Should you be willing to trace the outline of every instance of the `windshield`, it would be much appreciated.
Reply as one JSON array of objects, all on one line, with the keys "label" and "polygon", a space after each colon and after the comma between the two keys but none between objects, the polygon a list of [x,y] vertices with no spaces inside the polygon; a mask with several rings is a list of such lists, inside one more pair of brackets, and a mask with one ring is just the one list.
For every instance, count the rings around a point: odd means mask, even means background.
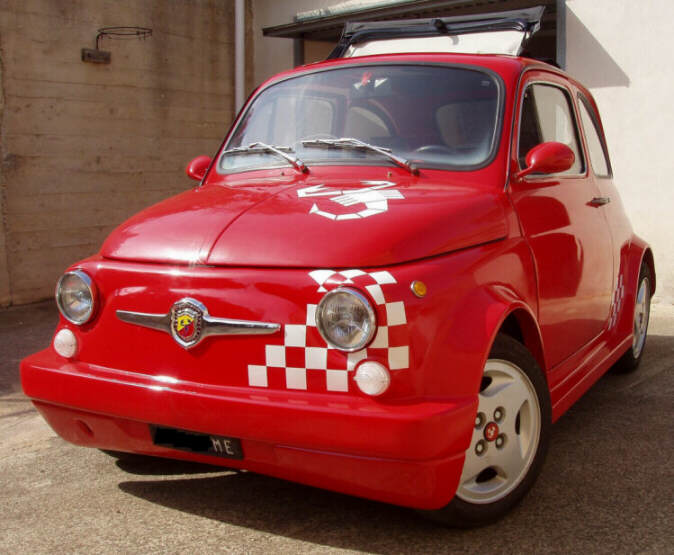
[{"label": "windshield", "polygon": [[[284,162],[268,150],[258,149],[244,153],[235,149],[261,142],[291,154],[309,164],[393,164],[391,157],[371,148],[346,148],[345,139],[355,139],[376,147],[419,167],[472,169],[488,162],[495,147],[500,110],[500,87],[494,76],[482,70],[430,65],[378,65],[340,68],[300,75],[269,86],[258,95],[231,137],[218,163],[218,170],[227,172],[278,166]],[[317,139],[334,144],[316,144]]]}]

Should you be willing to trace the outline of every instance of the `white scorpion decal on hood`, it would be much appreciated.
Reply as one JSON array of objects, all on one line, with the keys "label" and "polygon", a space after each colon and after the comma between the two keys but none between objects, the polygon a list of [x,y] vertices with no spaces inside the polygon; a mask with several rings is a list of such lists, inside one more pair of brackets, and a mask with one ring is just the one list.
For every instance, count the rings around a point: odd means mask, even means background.
[{"label": "white scorpion decal on hood", "polygon": [[336,221],[364,218],[383,213],[388,210],[388,200],[399,199],[404,199],[402,193],[396,189],[388,189],[396,184],[388,181],[361,181],[365,188],[343,190],[326,187],[322,184],[297,190],[298,198],[328,196],[329,200],[346,207],[362,204],[366,207],[356,212],[341,214],[335,214],[331,212],[319,209],[318,205],[314,203],[309,212]]}]

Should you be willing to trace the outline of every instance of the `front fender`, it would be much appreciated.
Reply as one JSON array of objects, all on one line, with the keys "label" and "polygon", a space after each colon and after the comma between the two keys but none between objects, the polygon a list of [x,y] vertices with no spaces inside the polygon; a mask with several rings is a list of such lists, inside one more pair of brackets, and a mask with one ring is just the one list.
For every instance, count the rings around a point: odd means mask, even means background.
[{"label": "front fender", "polygon": [[[410,336],[413,389],[417,395],[430,398],[476,397],[484,366],[496,335],[507,318],[515,313],[524,335],[540,338],[535,316],[537,310],[534,271],[529,251],[522,240],[512,238],[410,265],[398,271],[401,284],[408,284],[418,278],[428,285],[428,295],[418,300],[408,288],[408,328]],[[542,346],[534,355],[542,358]]]}]

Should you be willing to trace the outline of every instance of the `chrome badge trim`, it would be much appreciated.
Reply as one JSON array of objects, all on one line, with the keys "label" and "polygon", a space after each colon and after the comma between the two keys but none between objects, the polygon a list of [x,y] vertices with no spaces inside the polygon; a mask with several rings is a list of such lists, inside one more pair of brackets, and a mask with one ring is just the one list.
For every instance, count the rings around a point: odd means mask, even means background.
[{"label": "chrome badge trim", "polygon": [[270,335],[280,330],[281,324],[275,323],[211,317],[205,305],[196,299],[186,297],[175,302],[168,314],[155,314],[121,310],[116,311],[117,318],[123,322],[169,333],[178,344],[186,349],[192,348],[201,342],[205,337],[219,335]]}]

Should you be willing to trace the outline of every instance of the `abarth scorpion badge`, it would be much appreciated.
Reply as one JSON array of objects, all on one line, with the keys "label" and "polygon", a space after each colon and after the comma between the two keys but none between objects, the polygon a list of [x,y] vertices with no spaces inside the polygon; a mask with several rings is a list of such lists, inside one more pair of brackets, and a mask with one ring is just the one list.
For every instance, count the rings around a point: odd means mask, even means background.
[{"label": "abarth scorpion badge", "polygon": [[200,341],[202,332],[204,313],[206,313],[206,307],[200,302],[190,298],[185,298],[176,302],[171,309],[170,316],[170,327],[171,335],[178,344],[185,348],[189,348],[195,345]]},{"label": "abarth scorpion badge", "polygon": [[167,314],[144,313],[124,310],[116,310],[117,318],[124,322],[169,333],[176,342],[185,349],[190,349],[199,343],[208,336],[229,335],[267,335],[276,333],[281,329],[281,325],[277,323],[211,317],[205,305],[192,298],[184,298],[175,302]]}]

